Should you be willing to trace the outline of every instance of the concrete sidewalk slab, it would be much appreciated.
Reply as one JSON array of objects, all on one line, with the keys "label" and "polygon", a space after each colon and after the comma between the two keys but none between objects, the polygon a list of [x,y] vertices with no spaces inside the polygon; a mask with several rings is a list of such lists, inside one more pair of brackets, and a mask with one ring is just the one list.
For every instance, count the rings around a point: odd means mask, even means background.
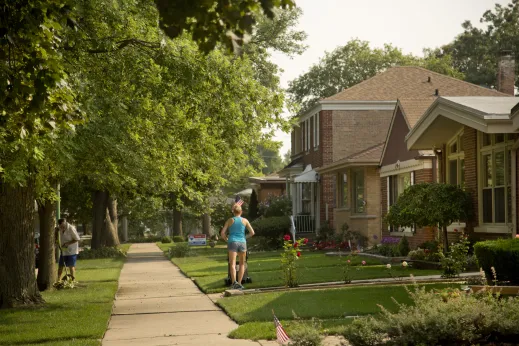
[{"label": "concrete sidewalk slab", "polygon": [[211,334],[221,334],[226,335],[231,330],[238,326],[221,311],[209,311],[207,312],[158,313],[154,314],[126,315],[120,315],[112,316],[109,328],[105,335],[104,340],[110,340],[142,338],[151,338],[161,336],[184,336],[189,335],[195,338],[200,335]]},{"label": "concrete sidewalk slab", "polygon": [[[112,340],[103,342],[103,346],[139,346],[143,345],[152,346],[171,346],[176,345],[195,346],[207,345],[252,346],[259,346],[264,344],[248,340],[235,340],[227,338],[224,334],[207,334],[205,335],[200,335],[195,338],[191,336],[153,337],[155,338],[140,338],[124,340]],[[278,342],[273,344],[279,346]]]},{"label": "concrete sidewalk slab", "polygon": [[219,311],[220,309],[208,298],[204,295],[198,295],[196,296],[184,296],[165,298],[166,297],[135,300],[116,300],[112,314],[115,315],[131,314],[154,313],[200,311]]},{"label": "concrete sidewalk slab", "polygon": [[172,345],[259,346],[260,343],[247,340],[233,340],[226,337],[230,331],[239,326],[226,315],[205,295],[200,291],[191,279],[185,277],[178,268],[165,258],[156,244],[133,244],[129,252],[127,260],[121,272],[118,290],[111,319],[109,325],[102,342],[103,346],[142,345],[158,346],[163,345]]}]

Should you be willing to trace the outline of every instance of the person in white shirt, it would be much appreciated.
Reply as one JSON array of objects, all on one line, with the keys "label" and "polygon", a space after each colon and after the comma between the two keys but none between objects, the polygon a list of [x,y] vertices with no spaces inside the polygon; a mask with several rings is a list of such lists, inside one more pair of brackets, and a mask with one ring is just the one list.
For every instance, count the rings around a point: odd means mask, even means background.
[{"label": "person in white shirt", "polygon": [[75,270],[76,262],[79,251],[78,240],[79,242],[80,238],[74,226],[70,225],[65,219],[59,219],[58,222],[62,252],[60,256],[59,262],[58,277],[58,281],[60,280],[61,276],[64,266],[68,267],[73,280],[75,280]]}]

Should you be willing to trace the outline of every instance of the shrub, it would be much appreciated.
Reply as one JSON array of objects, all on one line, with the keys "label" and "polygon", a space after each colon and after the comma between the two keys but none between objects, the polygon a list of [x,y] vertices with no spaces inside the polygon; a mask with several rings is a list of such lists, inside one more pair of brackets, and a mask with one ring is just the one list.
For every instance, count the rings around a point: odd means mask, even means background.
[{"label": "shrub", "polygon": [[398,250],[401,256],[407,256],[410,250],[410,248],[408,240],[406,236],[404,236],[400,241],[398,245]]},{"label": "shrub", "polygon": [[179,243],[169,249],[169,253],[168,254],[169,258],[174,258],[191,257],[196,256],[196,252],[192,250],[188,243],[182,242],[184,243]]},{"label": "shrub", "polygon": [[323,241],[329,241],[334,240],[336,235],[335,230],[335,229],[331,227],[328,223],[325,223],[324,225],[320,227],[316,241],[320,242]]},{"label": "shrub", "polygon": [[487,241],[476,243],[474,247],[475,254],[479,264],[485,272],[488,277],[492,276],[491,267],[494,267],[497,273],[497,279],[500,281],[509,281],[515,284],[519,284],[519,239],[505,239],[501,240]]},{"label": "shrub", "polygon": [[292,203],[290,197],[283,195],[281,196],[274,196],[270,197],[267,201],[259,204],[259,215],[263,216],[267,218],[274,217],[288,216],[292,215]]},{"label": "shrub", "polygon": [[377,251],[380,255],[388,257],[399,257],[400,255],[398,244],[382,244],[376,248]]},{"label": "shrub", "polygon": [[126,253],[118,247],[103,247],[98,249],[86,249],[82,250],[79,254],[79,259],[90,259],[111,258],[119,258],[126,257]]},{"label": "shrub", "polygon": [[488,292],[480,294],[468,294],[456,289],[448,289],[440,291],[426,291],[424,287],[416,287],[413,292],[409,291],[413,305],[398,305],[398,312],[392,313],[382,307],[382,313],[378,318],[371,317],[358,319],[345,329],[344,336],[353,346],[376,345],[471,345],[475,344],[486,345],[516,342],[519,338],[519,297],[498,299]]},{"label": "shrub", "polygon": [[164,243],[171,243],[172,241],[170,237],[168,236],[164,236],[163,238],[162,236],[161,242]]},{"label": "shrub", "polygon": [[426,256],[425,252],[423,249],[419,248],[415,249],[417,250],[413,250],[408,253],[408,257],[412,260],[425,260]]},{"label": "shrub", "polygon": [[462,235],[459,241],[451,246],[450,252],[446,255],[439,251],[441,265],[442,265],[443,272],[442,277],[450,278],[459,276],[459,274],[465,270],[467,266],[467,257],[469,246],[468,238],[464,235]]},{"label": "shrub", "polygon": [[173,236],[172,240],[174,240],[172,241],[176,243],[180,242],[184,242],[186,241],[184,237],[182,236]]},{"label": "shrub", "polygon": [[162,240],[162,238],[158,236],[152,236],[148,237],[142,237],[132,238],[127,241],[130,243],[154,243],[158,242]]},{"label": "shrub", "polygon": [[318,346],[322,345],[322,338],[319,332],[319,329],[317,325],[313,324],[310,325],[305,323],[298,323],[293,327],[291,329],[290,337],[291,339],[289,343],[290,346]]},{"label": "shrub", "polygon": [[431,240],[423,243],[418,247],[425,250],[428,250],[429,252],[436,253],[439,251],[439,246],[440,246],[439,242],[435,240]]},{"label": "shrub", "polygon": [[285,216],[280,216],[278,217],[269,217],[267,218],[263,217],[256,220],[251,223],[251,227],[252,226],[257,236],[261,236],[266,238],[268,242],[268,246],[273,249],[277,249],[281,248],[282,244],[282,236],[289,230],[291,226],[291,222],[289,217]]}]

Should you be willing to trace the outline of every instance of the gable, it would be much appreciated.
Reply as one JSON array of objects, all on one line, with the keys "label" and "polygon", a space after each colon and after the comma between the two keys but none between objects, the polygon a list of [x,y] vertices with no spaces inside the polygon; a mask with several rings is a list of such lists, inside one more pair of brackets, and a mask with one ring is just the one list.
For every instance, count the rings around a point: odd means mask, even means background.
[{"label": "gable", "polygon": [[398,161],[402,162],[416,158],[419,154],[419,150],[413,150],[409,151],[405,141],[405,137],[410,130],[405,119],[400,105],[398,105],[396,109],[395,113],[386,144],[384,155],[380,164],[383,166],[394,164]]}]

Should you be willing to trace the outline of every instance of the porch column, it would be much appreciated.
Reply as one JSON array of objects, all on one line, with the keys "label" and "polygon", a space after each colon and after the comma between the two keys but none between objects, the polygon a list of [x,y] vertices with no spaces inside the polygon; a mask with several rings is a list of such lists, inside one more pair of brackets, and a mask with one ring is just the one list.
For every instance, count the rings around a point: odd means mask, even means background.
[{"label": "porch column", "polygon": [[517,213],[518,215],[517,206],[517,188],[518,184],[517,179],[518,179],[517,172],[517,149],[519,146],[519,140],[514,143],[511,152],[511,179],[512,201],[512,238],[515,238],[517,234]]}]

